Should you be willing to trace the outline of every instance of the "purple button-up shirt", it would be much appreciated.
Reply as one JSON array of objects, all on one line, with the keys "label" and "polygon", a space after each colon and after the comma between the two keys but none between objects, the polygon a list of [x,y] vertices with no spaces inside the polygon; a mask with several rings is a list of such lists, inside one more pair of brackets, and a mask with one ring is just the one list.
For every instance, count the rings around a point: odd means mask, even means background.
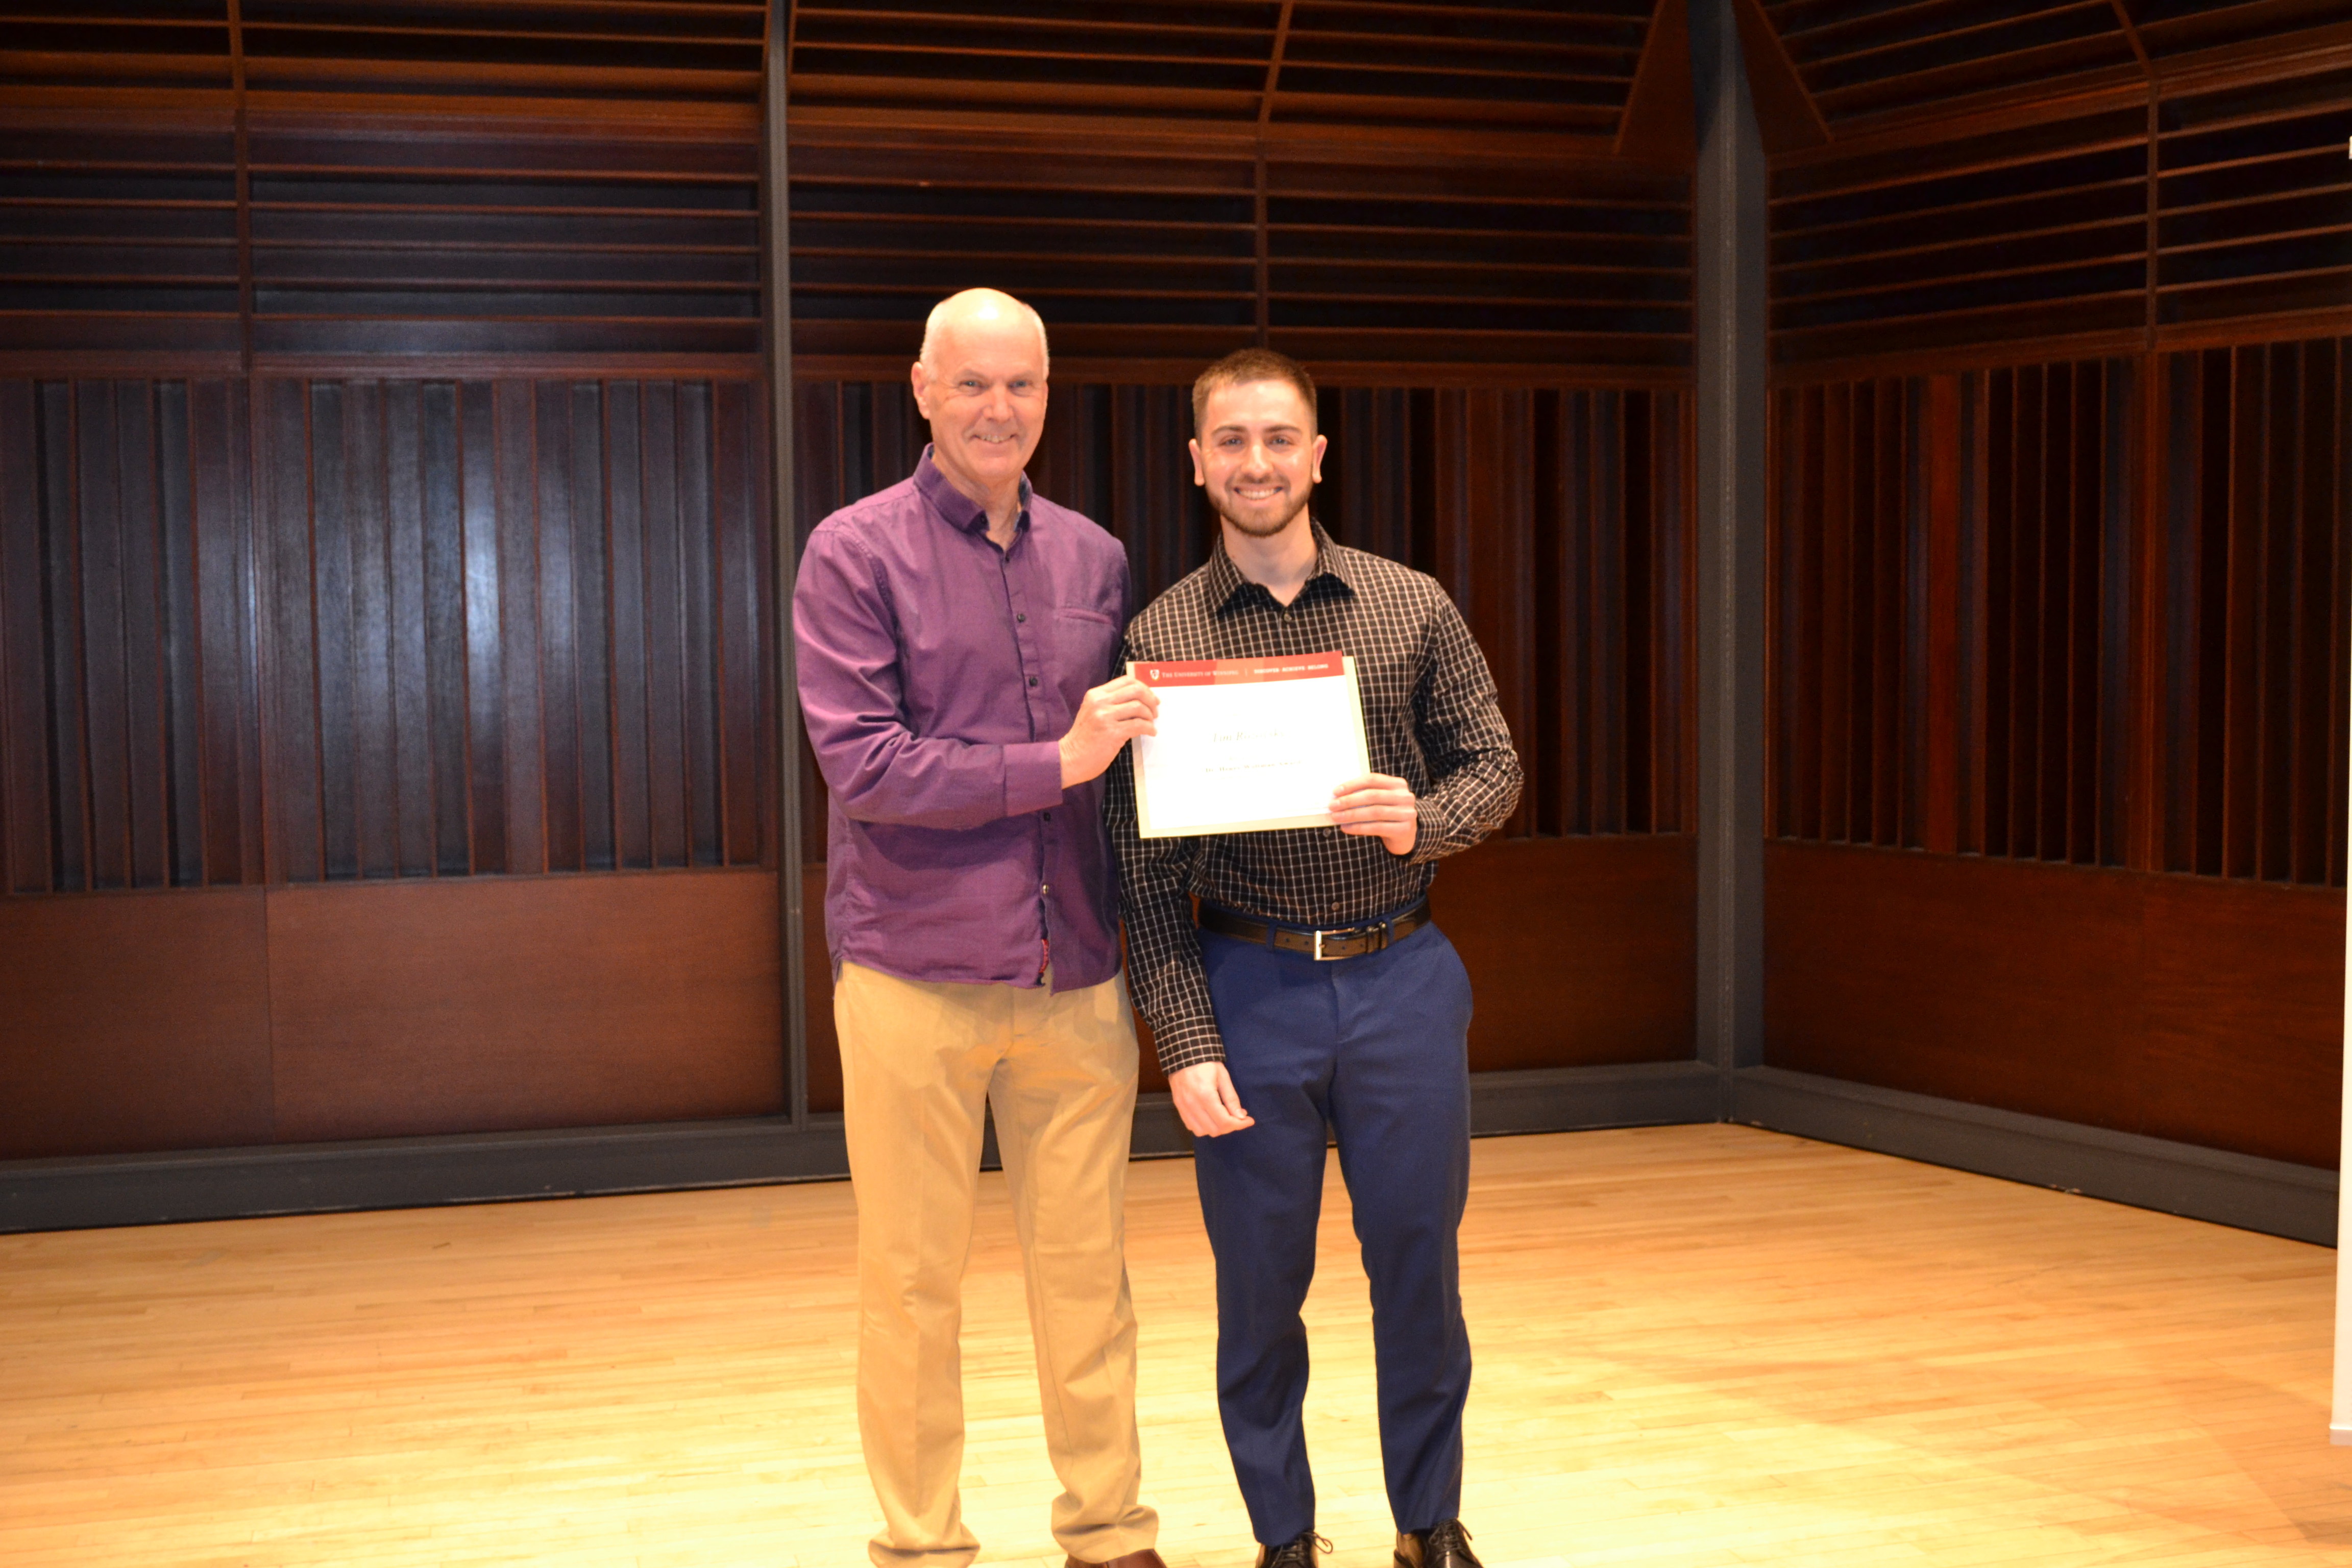
[{"label": "purple button-up shirt", "polygon": [[831,792],[825,923],[831,956],[908,979],[1036,985],[1049,944],[1056,991],[1100,984],[1118,972],[1117,881],[1101,818],[1102,780],[1064,790],[1058,746],[1087,689],[1110,678],[1129,605],[1129,570],[1122,546],[1089,520],[1023,489],[1024,510],[1009,550],[989,541],[985,510],[950,486],[926,452],[911,478],[829,515],[810,535],[793,596],[800,695],[816,763]]}]

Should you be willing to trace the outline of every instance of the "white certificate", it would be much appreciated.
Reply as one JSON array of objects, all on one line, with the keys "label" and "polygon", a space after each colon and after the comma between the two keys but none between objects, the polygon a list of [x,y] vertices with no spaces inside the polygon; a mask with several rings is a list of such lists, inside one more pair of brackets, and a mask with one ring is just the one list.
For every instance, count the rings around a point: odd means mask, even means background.
[{"label": "white certificate", "polygon": [[1338,784],[1370,773],[1353,660],[1337,651],[1303,656],[1221,660],[1130,662],[1129,671],[1160,695],[1157,734],[1133,741],[1139,833],[1144,838],[1331,826],[1330,799]]}]

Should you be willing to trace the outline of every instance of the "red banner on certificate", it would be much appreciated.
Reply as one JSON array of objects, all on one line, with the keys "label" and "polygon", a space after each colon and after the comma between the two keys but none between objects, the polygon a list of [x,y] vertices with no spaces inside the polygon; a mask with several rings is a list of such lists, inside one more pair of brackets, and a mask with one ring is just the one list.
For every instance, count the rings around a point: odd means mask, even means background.
[{"label": "red banner on certificate", "polygon": [[1132,665],[1137,679],[1154,689],[1342,677],[1346,672],[1346,655],[1335,652],[1270,658],[1244,658],[1153,662]]}]

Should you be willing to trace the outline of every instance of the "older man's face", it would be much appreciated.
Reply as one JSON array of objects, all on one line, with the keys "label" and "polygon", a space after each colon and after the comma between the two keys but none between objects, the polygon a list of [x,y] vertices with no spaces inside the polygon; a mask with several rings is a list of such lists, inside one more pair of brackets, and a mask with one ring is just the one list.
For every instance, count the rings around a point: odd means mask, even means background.
[{"label": "older man's face", "polygon": [[1020,311],[1004,312],[943,324],[933,345],[933,363],[915,365],[913,382],[919,407],[931,426],[935,462],[958,488],[977,498],[995,495],[1017,482],[1040,438],[1047,401],[1046,372],[1042,342],[1033,324]]}]

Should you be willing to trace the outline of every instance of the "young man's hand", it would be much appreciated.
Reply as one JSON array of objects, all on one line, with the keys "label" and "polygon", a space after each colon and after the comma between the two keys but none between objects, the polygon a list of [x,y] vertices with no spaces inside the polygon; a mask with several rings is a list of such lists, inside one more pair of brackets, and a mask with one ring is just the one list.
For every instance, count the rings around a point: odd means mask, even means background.
[{"label": "young man's hand", "polygon": [[1417,840],[1417,804],[1411,787],[1400,778],[1374,773],[1348,781],[1335,789],[1331,807],[1335,821],[1344,833],[1380,837],[1393,855],[1410,856]]},{"label": "young man's hand", "polygon": [[1107,770],[1121,747],[1137,735],[1157,734],[1154,723],[1160,701],[1156,692],[1131,676],[1123,675],[1087,691],[1070,731],[1059,741],[1064,789],[1094,779]]},{"label": "young man's hand", "polygon": [[1254,1121],[1242,1107],[1225,1066],[1221,1062],[1206,1062],[1181,1069],[1169,1079],[1172,1100],[1183,1124],[1197,1137],[1215,1137],[1253,1126]]}]

